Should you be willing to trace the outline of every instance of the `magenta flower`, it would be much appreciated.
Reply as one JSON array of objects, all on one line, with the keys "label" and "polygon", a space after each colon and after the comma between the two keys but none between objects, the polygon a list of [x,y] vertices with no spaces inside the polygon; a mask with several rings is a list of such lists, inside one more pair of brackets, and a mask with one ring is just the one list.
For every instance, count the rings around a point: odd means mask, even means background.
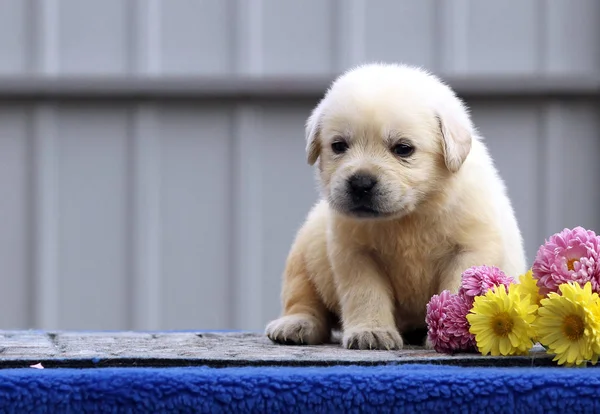
[{"label": "magenta flower", "polygon": [[503,284],[508,290],[508,286],[516,281],[512,277],[508,276],[501,270],[494,266],[489,266],[483,265],[481,266],[474,266],[466,270],[462,274],[461,286],[459,290],[459,296],[463,296],[468,304],[472,306],[475,296],[484,295],[489,289]]},{"label": "magenta flower", "polygon": [[563,283],[577,281],[582,287],[587,281],[591,282],[593,291],[600,293],[600,237],[590,230],[586,230],[580,226],[573,229],[566,229],[550,237],[539,249],[532,267],[533,274],[542,295],[546,295],[550,292],[558,292],[558,286]]},{"label": "magenta flower", "polygon": [[476,344],[474,336],[469,331],[469,325],[466,316],[470,309],[468,302],[462,297],[451,293],[446,290],[437,295],[433,296],[427,306],[426,322],[428,327],[428,337],[437,352],[452,354],[458,352],[474,352],[476,349]]},{"label": "magenta flower", "polygon": [[449,300],[447,311],[447,320],[446,318],[448,332],[456,338],[460,345],[459,349],[465,351],[477,351],[475,337],[469,331],[470,325],[466,317],[472,307],[465,297],[457,295],[452,295]]}]

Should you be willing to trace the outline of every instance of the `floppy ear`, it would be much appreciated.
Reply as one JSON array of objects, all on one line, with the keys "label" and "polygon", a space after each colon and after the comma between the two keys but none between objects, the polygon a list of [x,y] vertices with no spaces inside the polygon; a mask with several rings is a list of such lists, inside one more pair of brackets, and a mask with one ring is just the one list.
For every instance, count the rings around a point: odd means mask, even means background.
[{"label": "floppy ear", "polygon": [[313,111],[306,122],[305,134],[306,136],[306,145],[307,161],[310,166],[315,164],[320,155],[321,150],[320,123],[321,121],[322,107],[320,103]]},{"label": "floppy ear", "polygon": [[441,131],[443,152],[446,166],[450,172],[455,173],[460,169],[471,149],[472,141],[472,133],[469,125],[465,126],[456,117],[443,111],[438,113],[438,119]]}]

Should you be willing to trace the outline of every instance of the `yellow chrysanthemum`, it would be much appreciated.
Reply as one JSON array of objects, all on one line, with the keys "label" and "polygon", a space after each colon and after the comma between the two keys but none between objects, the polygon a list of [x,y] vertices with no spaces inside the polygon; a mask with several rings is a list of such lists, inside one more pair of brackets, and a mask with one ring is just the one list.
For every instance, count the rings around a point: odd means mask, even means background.
[{"label": "yellow chrysanthemum", "polygon": [[540,342],[548,348],[548,353],[555,354],[554,361],[558,361],[558,365],[582,365],[587,362],[596,363],[600,354],[600,299],[596,293],[592,293],[591,285],[588,281],[583,288],[578,283],[566,283],[559,286],[561,294],[551,292],[547,298],[541,300],[541,306],[538,310],[538,316],[534,324]]},{"label": "yellow chrysanthemum", "polygon": [[510,286],[513,288],[523,297],[529,296],[531,304],[538,306],[540,306],[540,302],[543,297],[539,292],[536,279],[533,278],[533,274],[531,269],[524,274],[519,277],[519,283]]},{"label": "yellow chrysanthemum", "polygon": [[475,297],[474,305],[467,317],[470,327],[470,331],[475,337],[478,349],[484,355],[492,354],[492,356],[526,354],[533,346],[532,338],[535,334],[531,324],[535,318],[536,306],[531,305],[528,298],[522,298],[516,290],[511,290],[507,292],[503,284],[493,289],[488,290],[485,295]]}]

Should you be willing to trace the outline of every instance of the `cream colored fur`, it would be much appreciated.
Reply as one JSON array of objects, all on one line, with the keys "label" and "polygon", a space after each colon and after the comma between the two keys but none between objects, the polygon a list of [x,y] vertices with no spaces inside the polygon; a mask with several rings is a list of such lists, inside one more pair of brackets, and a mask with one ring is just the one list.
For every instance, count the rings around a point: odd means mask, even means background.
[{"label": "cream colored fur", "polygon": [[[432,295],[444,290],[457,291],[462,271],[473,265],[495,265],[514,277],[526,270],[522,237],[504,185],[484,144],[473,126],[466,108],[449,87],[423,70],[403,65],[369,64],[350,70],[335,81],[306,122],[307,156],[310,164],[316,164],[322,197],[309,214],[294,242],[287,260],[282,288],[283,316],[267,325],[266,334],[275,342],[297,344],[318,344],[328,341],[336,320],[341,320],[344,347],[365,349],[398,349],[403,347],[402,332],[425,326],[426,305]],[[352,199],[348,194],[348,179],[355,173],[369,174],[377,179],[376,215],[368,216],[352,213]],[[416,149],[410,157],[402,158],[391,151],[397,143],[408,143]],[[349,145],[343,155],[333,152],[332,143],[341,140]]]}]

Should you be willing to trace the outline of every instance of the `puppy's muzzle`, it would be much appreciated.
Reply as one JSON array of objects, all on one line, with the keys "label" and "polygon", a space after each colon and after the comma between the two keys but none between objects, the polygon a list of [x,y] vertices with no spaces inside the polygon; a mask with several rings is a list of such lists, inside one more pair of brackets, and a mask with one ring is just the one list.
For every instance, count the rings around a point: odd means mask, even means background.
[{"label": "puppy's muzzle", "polygon": [[357,173],[348,178],[348,191],[354,204],[359,205],[367,205],[371,203],[374,191],[377,184],[377,180],[373,175],[362,173]]}]

